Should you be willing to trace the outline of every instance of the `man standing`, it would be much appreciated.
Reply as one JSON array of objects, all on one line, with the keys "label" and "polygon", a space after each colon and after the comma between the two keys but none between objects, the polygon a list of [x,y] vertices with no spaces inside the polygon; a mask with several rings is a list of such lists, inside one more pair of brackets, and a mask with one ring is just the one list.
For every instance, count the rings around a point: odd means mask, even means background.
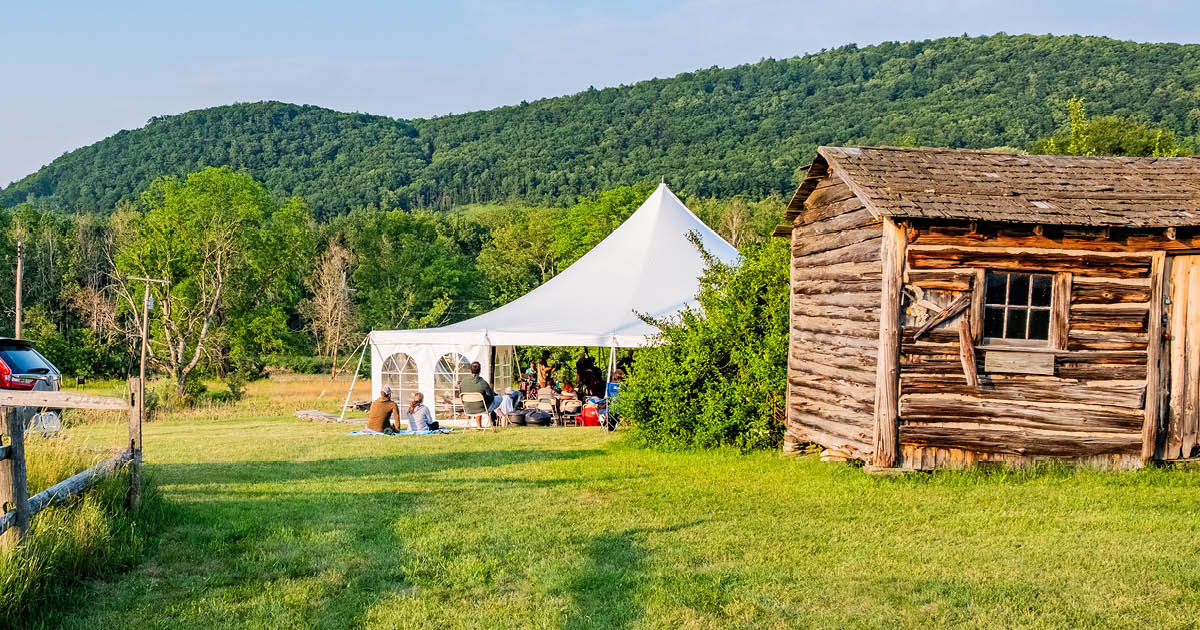
[{"label": "man standing", "polygon": [[381,390],[380,397],[373,401],[369,411],[367,427],[368,430],[382,433],[389,428],[395,431],[399,431],[400,419],[400,412],[396,403],[391,400],[391,386],[384,385]]},{"label": "man standing", "polygon": [[464,377],[460,386],[460,393],[478,393],[482,395],[489,414],[497,408],[502,401],[496,394],[489,383],[480,376],[481,370],[481,366],[479,362],[472,362],[470,366],[470,374]]}]

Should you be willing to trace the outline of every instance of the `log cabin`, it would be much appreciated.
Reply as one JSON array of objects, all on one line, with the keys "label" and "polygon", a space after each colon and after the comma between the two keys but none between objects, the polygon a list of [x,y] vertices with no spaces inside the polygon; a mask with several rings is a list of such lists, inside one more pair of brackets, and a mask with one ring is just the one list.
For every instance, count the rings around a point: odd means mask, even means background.
[{"label": "log cabin", "polygon": [[791,311],[785,452],[815,443],[825,448],[823,459],[859,459],[873,468],[922,470],[989,462],[1018,466],[1046,460],[1065,460],[1111,468],[1137,468],[1148,462],[1195,458],[1200,440],[1200,159],[1048,156],[931,148],[820,148],[775,234],[792,238]]}]

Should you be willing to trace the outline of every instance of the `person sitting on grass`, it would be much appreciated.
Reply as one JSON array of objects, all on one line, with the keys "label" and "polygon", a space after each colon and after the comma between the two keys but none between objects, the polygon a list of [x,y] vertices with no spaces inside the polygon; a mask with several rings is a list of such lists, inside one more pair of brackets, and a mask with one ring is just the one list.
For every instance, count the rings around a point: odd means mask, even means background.
[{"label": "person sitting on grass", "polygon": [[383,433],[387,430],[395,431],[399,429],[400,419],[399,407],[391,399],[392,390],[387,384],[381,388],[380,397],[373,401],[370,407],[368,417],[367,430],[378,433]]},{"label": "person sitting on grass", "polygon": [[423,404],[424,398],[422,392],[414,392],[411,397],[407,416],[409,431],[414,432],[435,431],[439,429],[439,423],[433,420],[429,408]]}]

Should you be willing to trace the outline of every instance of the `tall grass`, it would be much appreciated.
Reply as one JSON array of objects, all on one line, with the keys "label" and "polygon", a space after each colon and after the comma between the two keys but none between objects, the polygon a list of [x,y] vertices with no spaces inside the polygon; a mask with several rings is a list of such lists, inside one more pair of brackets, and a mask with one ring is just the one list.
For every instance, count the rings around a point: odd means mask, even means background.
[{"label": "tall grass", "polygon": [[[149,535],[162,524],[166,514],[164,502],[152,483],[145,483],[141,510],[131,516],[125,508],[129,472],[123,470],[99,483],[81,496],[61,505],[44,510],[32,519],[30,532],[21,550],[0,551],[0,622],[15,627],[35,627],[45,625],[62,600],[85,579],[122,570],[139,560],[149,541]],[[83,470],[110,455],[64,439],[32,439],[26,441],[29,488],[31,495]]]}]

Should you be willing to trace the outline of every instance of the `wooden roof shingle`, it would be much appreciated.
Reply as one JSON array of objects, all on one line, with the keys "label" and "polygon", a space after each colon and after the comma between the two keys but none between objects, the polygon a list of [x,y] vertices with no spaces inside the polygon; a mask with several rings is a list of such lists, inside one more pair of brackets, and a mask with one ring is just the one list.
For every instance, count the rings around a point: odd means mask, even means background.
[{"label": "wooden roof shingle", "polygon": [[860,148],[820,147],[808,174],[790,204],[787,217],[789,224],[802,212],[804,202],[826,173],[840,176],[875,216],[1091,226],[1154,227],[1200,226],[1200,158],[1090,157],[1011,154],[985,151],[926,148],[864,147]]}]

